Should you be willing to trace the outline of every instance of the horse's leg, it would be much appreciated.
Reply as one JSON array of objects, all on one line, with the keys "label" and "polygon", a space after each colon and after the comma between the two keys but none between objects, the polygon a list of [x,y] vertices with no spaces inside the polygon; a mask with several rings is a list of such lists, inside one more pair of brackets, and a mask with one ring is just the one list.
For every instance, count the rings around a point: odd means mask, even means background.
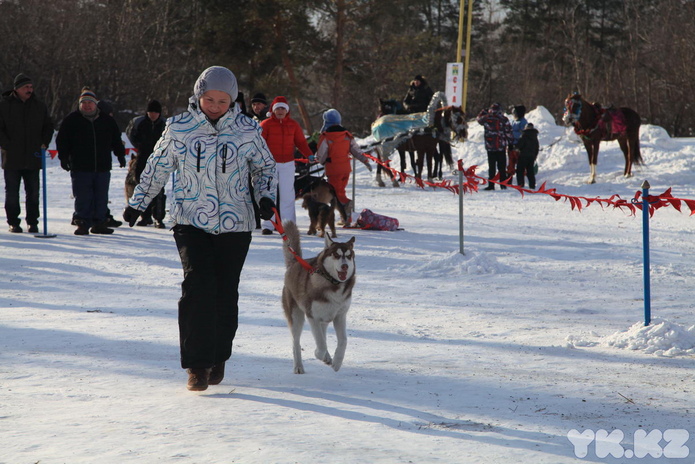
[{"label": "horse's leg", "polygon": [[624,173],[624,177],[632,177],[631,168],[632,170],[632,157],[630,152],[631,148],[626,135],[618,137],[618,142],[621,149],[624,155],[625,161]]},{"label": "horse's leg", "polygon": [[443,155],[439,148],[439,143],[435,142],[432,146],[432,150],[434,158],[435,163],[434,164],[434,174],[436,178],[441,179],[443,178]]},{"label": "horse's leg", "polygon": [[401,172],[406,172],[407,167],[406,156],[406,152],[402,145],[397,148],[399,154],[400,160],[400,164]]},{"label": "horse's leg", "polygon": [[598,154],[600,140],[596,139],[592,139],[590,140],[585,140],[584,143],[588,155],[589,161],[590,171],[590,175],[589,179],[586,183],[592,184],[596,183],[596,169]]},{"label": "horse's leg", "polygon": [[416,161],[416,173],[415,177],[420,178],[422,178],[423,169],[425,161],[426,154],[421,150],[418,148],[416,151],[417,158]]},{"label": "horse's leg", "polygon": [[[382,170],[384,169],[380,163],[377,163],[376,172],[376,182],[379,187],[386,187],[382,179]],[[380,162],[384,162],[384,150],[380,145],[376,150],[377,158]]]}]

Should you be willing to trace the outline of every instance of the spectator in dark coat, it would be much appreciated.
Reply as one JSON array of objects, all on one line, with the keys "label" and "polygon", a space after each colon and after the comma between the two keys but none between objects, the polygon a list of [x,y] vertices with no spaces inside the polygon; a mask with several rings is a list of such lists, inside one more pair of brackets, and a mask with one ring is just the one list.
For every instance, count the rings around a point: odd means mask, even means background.
[{"label": "spectator in dark coat", "polygon": [[113,234],[113,229],[107,227],[108,201],[108,192],[110,183],[111,151],[117,156],[121,167],[125,167],[125,150],[117,123],[110,115],[100,113],[97,107],[98,102],[95,94],[90,89],[85,87],[80,96],[78,110],[69,114],[62,123],[57,136],[56,143],[62,168],[70,172],[75,203],[75,213],[76,235],[101,234]]},{"label": "spectator in dark coat", "polygon": [[35,97],[32,80],[24,74],[20,74],[15,77],[13,90],[3,93],[0,102],[0,143],[5,184],[5,209],[10,232],[19,233],[23,232],[20,223],[20,183],[24,181],[26,212],[26,222],[29,232],[38,233],[40,185],[40,171],[42,164],[43,150],[49,145],[53,135],[53,125],[45,104]]},{"label": "spectator in dark coat", "polygon": [[417,75],[411,82],[407,93],[403,100],[404,107],[408,113],[426,112],[434,93],[423,76]]},{"label": "spectator in dark coat", "polygon": [[[511,125],[508,119],[502,112],[499,104],[495,103],[488,109],[483,109],[479,114],[477,118],[477,122],[484,126],[484,136],[486,149],[488,153],[489,179],[493,179],[499,170],[501,182],[507,180],[506,165],[506,150],[509,145],[513,143],[513,137]],[[494,183],[490,183],[484,190],[495,190]],[[503,184],[500,188],[507,189]]]},{"label": "spectator in dark coat", "polygon": [[[156,100],[151,100],[146,109],[146,115],[135,118],[126,130],[126,134],[134,147],[138,152],[135,163],[135,170],[134,177],[137,185],[140,181],[141,174],[144,170],[157,142],[161,137],[165,127],[165,120],[161,117],[162,109],[161,103]],[[166,228],[163,222],[166,212],[166,196],[163,188],[141,215],[141,220],[137,222],[137,226],[146,226],[152,224],[157,228]]]},{"label": "spectator in dark coat", "polygon": [[259,123],[267,118],[268,104],[266,97],[263,93],[255,93],[251,100],[251,111],[250,116]]},{"label": "spectator in dark coat", "polygon": [[534,165],[535,165],[539,151],[538,130],[534,128],[533,123],[528,123],[523,131],[520,139],[517,144],[517,148],[519,151],[519,159],[516,172],[517,176],[517,185],[524,188],[524,174],[528,177],[530,189],[535,190],[536,186],[535,171]]}]

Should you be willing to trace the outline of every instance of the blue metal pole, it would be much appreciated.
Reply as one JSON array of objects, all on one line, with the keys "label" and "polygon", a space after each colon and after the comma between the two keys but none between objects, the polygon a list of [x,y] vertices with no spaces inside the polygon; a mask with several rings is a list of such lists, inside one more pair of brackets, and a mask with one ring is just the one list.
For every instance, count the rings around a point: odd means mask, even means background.
[{"label": "blue metal pole", "polygon": [[644,314],[645,326],[649,325],[651,321],[650,268],[649,235],[649,203],[648,199],[650,184],[645,180],[641,186],[643,190],[642,192],[643,204],[642,210],[643,222],[643,252],[644,274]]},{"label": "blue metal pole", "polygon": [[46,173],[47,169],[46,166],[46,162],[47,150],[44,148],[41,149],[42,167],[42,186],[43,208],[43,234],[38,234],[34,237],[41,238],[52,238],[57,236],[55,235],[49,235],[47,231],[47,202]]}]

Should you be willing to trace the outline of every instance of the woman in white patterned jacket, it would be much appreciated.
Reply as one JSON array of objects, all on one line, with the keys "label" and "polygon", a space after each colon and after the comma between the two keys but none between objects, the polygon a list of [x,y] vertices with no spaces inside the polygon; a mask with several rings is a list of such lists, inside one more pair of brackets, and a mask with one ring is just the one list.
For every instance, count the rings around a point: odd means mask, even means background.
[{"label": "woman in white patterned jacket", "polygon": [[232,344],[238,325],[238,287],[240,275],[251,241],[251,232],[256,226],[250,189],[251,183],[263,217],[269,219],[273,213],[277,184],[275,162],[267,147],[257,123],[239,112],[233,104],[237,97],[238,89],[235,74],[223,67],[215,66],[205,70],[196,81],[187,111],[168,120],[163,134],[148,160],[147,165],[123,215],[131,227],[166,183],[171,173],[176,172],[173,189],[175,205],[171,215],[175,223],[173,230],[184,273],[179,309],[181,366],[189,372],[188,390],[200,391],[220,383],[224,376],[225,363],[231,356]]}]

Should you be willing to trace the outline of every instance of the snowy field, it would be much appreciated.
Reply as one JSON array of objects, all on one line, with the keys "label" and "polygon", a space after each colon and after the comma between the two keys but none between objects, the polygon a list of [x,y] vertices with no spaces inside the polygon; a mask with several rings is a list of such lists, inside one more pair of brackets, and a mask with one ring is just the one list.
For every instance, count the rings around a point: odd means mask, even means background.
[{"label": "snowy field", "polygon": [[[356,236],[358,279],[348,320],[349,341],[344,365],[338,373],[313,358],[314,342],[307,327],[303,339],[306,375],[293,375],[290,337],[279,301],[284,271],[280,237],[255,234],[240,286],[240,325],[225,381],[201,393],[187,392],[178,357],[177,301],[180,295],[181,267],[170,230],[120,227],[113,236],[73,236],[69,176],[54,159],[48,162],[49,231],[58,237],[46,239],[0,231],[0,464],[147,463],[625,463],[695,463],[695,327],[694,217],[669,207],[658,210],[651,221],[652,326],[643,327],[642,217],[596,204],[579,211],[546,195],[520,194],[513,189],[464,195],[464,254],[459,254],[458,197],[446,190],[419,189],[413,183],[380,189],[361,164],[356,172],[356,206],[400,219],[402,232],[339,230],[339,241]],[[656,195],[671,187],[674,198],[695,199],[695,139],[672,139],[659,127],[643,126],[640,137],[645,164],[629,180],[622,177],[623,159],[617,143],[602,143],[596,185],[585,184],[589,171],[584,148],[541,107],[526,116],[539,129],[542,147],[538,182],[570,196],[632,198],[646,178]],[[481,176],[488,173],[480,125],[471,124],[470,139],[455,150],[466,166],[479,165]],[[118,216],[123,209],[124,168],[112,170],[111,208]],[[321,250],[322,239],[303,236],[306,257]],[[300,230],[308,228],[307,214],[297,205]],[[336,345],[331,331],[328,347]]]}]

